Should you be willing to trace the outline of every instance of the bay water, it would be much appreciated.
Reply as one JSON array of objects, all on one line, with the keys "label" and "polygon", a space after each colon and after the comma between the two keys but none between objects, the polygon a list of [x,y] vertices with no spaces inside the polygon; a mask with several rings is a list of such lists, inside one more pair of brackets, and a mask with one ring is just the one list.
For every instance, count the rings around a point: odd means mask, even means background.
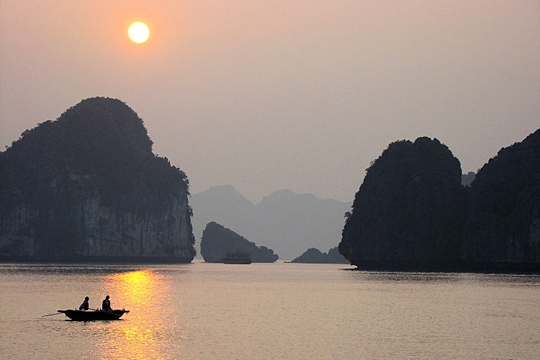
[{"label": "bay water", "polygon": [[[540,358],[540,275],[525,275],[438,273],[406,273],[354,271],[348,265],[283,263],[240,265],[213,264],[197,261],[186,265],[0,264],[0,359],[536,359]],[[105,295],[111,295],[112,307],[131,310],[118,321],[74,322],[57,313],[57,309],[75,309],[89,295],[91,308],[100,307]]]}]

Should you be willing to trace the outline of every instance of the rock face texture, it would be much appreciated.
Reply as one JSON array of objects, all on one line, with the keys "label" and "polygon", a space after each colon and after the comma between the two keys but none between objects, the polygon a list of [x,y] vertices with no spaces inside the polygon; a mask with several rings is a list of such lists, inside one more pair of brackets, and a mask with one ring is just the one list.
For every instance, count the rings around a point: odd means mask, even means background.
[{"label": "rock face texture", "polygon": [[448,148],[435,139],[419,138],[415,142],[403,141],[392,143],[368,170],[364,181],[356,195],[352,212],[348,213],[339,250],[352,264],[364,269],[483,271],[540,271],[540,129],[522,141],[502,150],[479,171],[471,185],[463,187],[460,183],[461,171],[459,161],[453,156]]},{"label": "rock face texture", "polygon": [[152,144],[142,121],[132,109],[119,100],[107,98],[93,98],[84,100],[66,111],[55,121],[47,121],[23,133],[20,139],[4,152],[0,153],[0,257],[4,259],[79,261],[92,260],[191,262],[195,254],[191,220],[191,210],[188,204],[188,180],[185,173],[170,164],[167,159],[155,156],[152,152]]},{"label": "rock face texture", "polygon": [[224,227],[216,222],[209,222],[204,230],[201,241],[201,254],[205,262],[222,262],[227,252],[240,252],[250,254],[252,262],[262,262],[269,263],[277,261],[279,256],[270,249],[264,246],[259,247],[254,243],[249,241],[233,231]]}]

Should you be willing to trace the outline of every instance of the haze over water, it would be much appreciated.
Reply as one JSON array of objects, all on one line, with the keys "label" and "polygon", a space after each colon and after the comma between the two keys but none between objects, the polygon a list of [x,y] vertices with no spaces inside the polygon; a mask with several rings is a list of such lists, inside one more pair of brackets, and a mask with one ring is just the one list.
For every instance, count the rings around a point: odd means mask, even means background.
[{"label": "haze over water", "polygon": [[[311,193],[322,199],[353,200],[368,167],[391,142],[425,136],[439,138],[461,162],[463,172],[476,171],[501,149],[523,139],[539,128],[540,108],[540,4],[537,0],[396,0],[274,1],[97,0],[87,1],[57,0],[53,1],[1,0],[0,11],[0,149],[18,139],[21,133],[49,119],[53,120],[86,97],[107,96],[125,101],[144,120],[156,152],[187,173],[193,195],[214,186],[230,184],[254,203],[282,188],[299,193]],[[127,37],[128,26],[135,20],[145,21],[150,28],[151,38],[143,44],[134,44]]]},{"label": "haze over water", "polygon": [[[0,359],[60,359],[67,358],[104,359],[408,359],[537,359],[540,340],[540,276],[466,274],[365,272],[353,271],[346,265],[274,263],[270,264],[230,265],[196,262],[188,265],[147,266],[57,265],[0,265],[0,302],[2,309],[0,320]],[[76,308],[85,296],[90,296],[90,307],[98,307],[106,293],[111,296],[113,308],[125,308],[132,311],[120,321],[84,323],[67,321],[63,314],[43,317],[59,309]]]}]

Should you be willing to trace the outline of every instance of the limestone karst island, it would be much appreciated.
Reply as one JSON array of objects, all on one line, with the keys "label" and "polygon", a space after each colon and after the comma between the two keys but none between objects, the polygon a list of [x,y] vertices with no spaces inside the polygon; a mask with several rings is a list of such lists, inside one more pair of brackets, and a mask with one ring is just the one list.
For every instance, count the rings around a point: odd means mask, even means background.
[{"label": "limestone karst island", "polygon": [[[46,121],[27,131],[0,155],[0,260],[4,261],[121,262],[191,263],[196,253],[192,224],[192,212],[189,202],[189,180],[184,172],[152,152],[152,143],[142,121],[132,109],[120,100],[98,97],[84,100],[67,110],[55,121]],[[460,162],[440,140],[421,137],[414,141],[402,140],[390,144],[368,169],[364,180],[355,196],[351,211],[344,214],[342,233],[329,240],[333,245],[327,254],[310,246],[293,262],[348,263],[367,270],[431,271],[540,272],[540,129],[520,142],[502,149],[464,184]],[[257,245],[231,230],[211,220],[204,229],[200,252],[206,262],[220,262],[228,251],[248,252],[253,262],[274,262],[279,258],[270,247]]]},{"label": "limestone karst island", "polygon": [[26,132],[4,152],[0,153],[0,259],[9,260],[92,261],[141,261],[183,263],[191,262],[195,256],[194,241],[191,223],[191,210],[188,204],[188,180],[185,173],[170,164],[168,160],[153,154],[151,141],[142,121],[132,109],[119,100],[107,98],[89,98],[68,109],[55,121],[47,121]]},{"label": "limestone karst island", "polygon": [[364,269],[432,271],[517,272],[540,272],[540,129],[521,142],[500,150],[497,155],[481,168],[470,186],[462,186],[461,181],[461,169],[459,160],[453,156],[450,150],[436,139],[419,138],[415,141],[400,141],[393,143],[372,163],[355,198],[352,211],[347,215],[339,250],[352,264]]}]

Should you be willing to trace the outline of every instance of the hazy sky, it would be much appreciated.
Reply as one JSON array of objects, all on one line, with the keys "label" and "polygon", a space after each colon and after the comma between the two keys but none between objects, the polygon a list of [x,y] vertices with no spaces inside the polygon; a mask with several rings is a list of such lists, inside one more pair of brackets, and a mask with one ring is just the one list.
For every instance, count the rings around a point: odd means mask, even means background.
[{"label": "hazy sky", "polygon": [[[352,201],[372,160],[376,159],[390,142],[422,136],[437,137],[460,159],[463,172],[476,171],[501,148],[521,140],[540,127],[540,0],[271,0],[145,0],[0,0],[0,146],[2,150],[25,131],[46,120],[58,118],[65,110],[85,98],[97,96],[115,97],[127,103],[144,121],[156,153],[188,173],[193,195],[215,185],[230,184],[254,203],[278,189],[287,188],[299,193],[309,192],[319,197]],[[152,35],[148,42],[138,46],[127,39],[127,26],[134,20],[147,21]]]}]

